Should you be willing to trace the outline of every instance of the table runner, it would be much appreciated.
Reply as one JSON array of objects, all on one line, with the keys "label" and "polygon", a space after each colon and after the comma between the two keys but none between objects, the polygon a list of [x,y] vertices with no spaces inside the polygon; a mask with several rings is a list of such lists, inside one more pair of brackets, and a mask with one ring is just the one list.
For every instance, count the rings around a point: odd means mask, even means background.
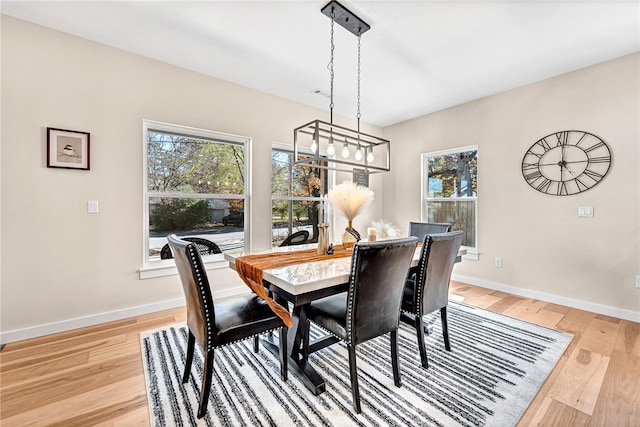
[{"label": "table runner", "polygon": [[276,302],[268,296],[263,283],[263,270],[287,266],[297,264],[319,261],[335,258],[351,256],[352,251],[347,251],[340,244],[334,247],[334,254],[330,255],[317,253],[317,249],[262,254],[252,255],[247,255],[236,258],[235,263],[237,272],[244,282],[251,289],[259,296],[264,299],[276,315],[281,318],[288,327],[292,327],[293,323],[289,311]]}]

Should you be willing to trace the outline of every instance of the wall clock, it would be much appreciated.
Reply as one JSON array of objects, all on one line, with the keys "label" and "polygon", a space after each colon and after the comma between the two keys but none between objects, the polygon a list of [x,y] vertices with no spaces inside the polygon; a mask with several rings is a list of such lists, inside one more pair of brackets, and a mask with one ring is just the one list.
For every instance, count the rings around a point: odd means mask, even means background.
[{"label": "wall clock", "polygon": [[564,196],[571,195],[583,192],[598,184],[607,174],[611,165],[611,152],[607,144],[599,137],[588,132],[573,130],[567,130],[550,134],[537,141],[528,149],[522,161],[522,174],[527,183],[536,190],[549,195]]}]

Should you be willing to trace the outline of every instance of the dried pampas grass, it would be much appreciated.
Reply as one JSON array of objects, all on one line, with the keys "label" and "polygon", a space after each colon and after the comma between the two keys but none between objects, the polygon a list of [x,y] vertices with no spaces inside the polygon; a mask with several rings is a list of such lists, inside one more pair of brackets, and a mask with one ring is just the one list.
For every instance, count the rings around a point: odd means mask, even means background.
[{"label": "dried pampas grass", "polygon": [[352,221],[356,216],[360,214],[364,207],[371,203],[374,198],[374,192],[368,188],[356,184],[352,182],[346,181],[337,185],[333,189],[328,192],[328,199],[334,206],[348,221]]},{"label": "dried pampas grass", "polygon": [[403,237],[399,234],[401,233],[400,228],[396,226],[383,220],[372,221],[371,226],[377,230],[377,237],[382,239],[385,238],[396,238]]}]

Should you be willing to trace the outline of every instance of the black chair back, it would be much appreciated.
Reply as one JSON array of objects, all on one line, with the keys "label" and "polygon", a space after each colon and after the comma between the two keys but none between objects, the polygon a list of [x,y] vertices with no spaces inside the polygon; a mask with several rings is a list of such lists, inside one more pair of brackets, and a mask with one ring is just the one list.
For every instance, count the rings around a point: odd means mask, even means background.
[{"label": "black chair back", "polygon": [[424,239],[416,275],[415,296],[415,304],[422,304],[422,314],[426,314],[446,306],[448,304],[449,284],[454,264],[464,236],[463,230],[453,232],[427,235]]},{"label": "black chair back", "polygon": [[402,293],[411,262],[418,240],[414,237],[405,238],[372,242],[360,242],[355,245],[352,257],[350,279],[347,302],[347,341],[353,344],[357,344],[394,330],[398,328]]},{"label": "black chair back", "polygon": [[296,232],[295,232],[288,236],[279,246],[282,247],[287,246],[298,245],[307,243],[309,236],[309,232],[306,230],[301,230]]},{"label": "black chair back", "polygon": [[208,279],[200,254],[195,243],[180,239],[171,234],[167,239],[175,258],[175,263],[178,271],[185,296],[187,309],[187,323],[189,330],[193,333],[203,349],[211,349],[214,343],[208,339],[214,336],[215,314],[214,304]]},{"label": "black chair back", "polygon": [[[217,244],[209,240],[203,238],[193,237],[182,237],[181,239],[185,241],[195,243],[197,246],[200,253],[206,255],[223,253],[220,249]],[[162,259],[172,259],[173,255],[170,247],[168,243],[162,247],[160,255]]]},{"label": "black chair back", "polygon": [[415,222],[410,222],[408,235],[417,237],[420,242],[423,241],[425,236],[429,234],[436,234],[450,232],[452,227],[452,225],[448,223],[437,223]]}]

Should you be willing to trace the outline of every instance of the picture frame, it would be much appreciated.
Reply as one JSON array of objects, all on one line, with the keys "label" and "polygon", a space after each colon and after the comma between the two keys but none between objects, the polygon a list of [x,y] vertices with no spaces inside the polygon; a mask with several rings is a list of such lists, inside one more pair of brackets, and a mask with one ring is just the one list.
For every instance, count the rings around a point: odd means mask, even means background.
[{"label": "picture frame", "polygon": [[56,168],[90,170],[90,133],[86,132],[47,127],[47,167]]}]

